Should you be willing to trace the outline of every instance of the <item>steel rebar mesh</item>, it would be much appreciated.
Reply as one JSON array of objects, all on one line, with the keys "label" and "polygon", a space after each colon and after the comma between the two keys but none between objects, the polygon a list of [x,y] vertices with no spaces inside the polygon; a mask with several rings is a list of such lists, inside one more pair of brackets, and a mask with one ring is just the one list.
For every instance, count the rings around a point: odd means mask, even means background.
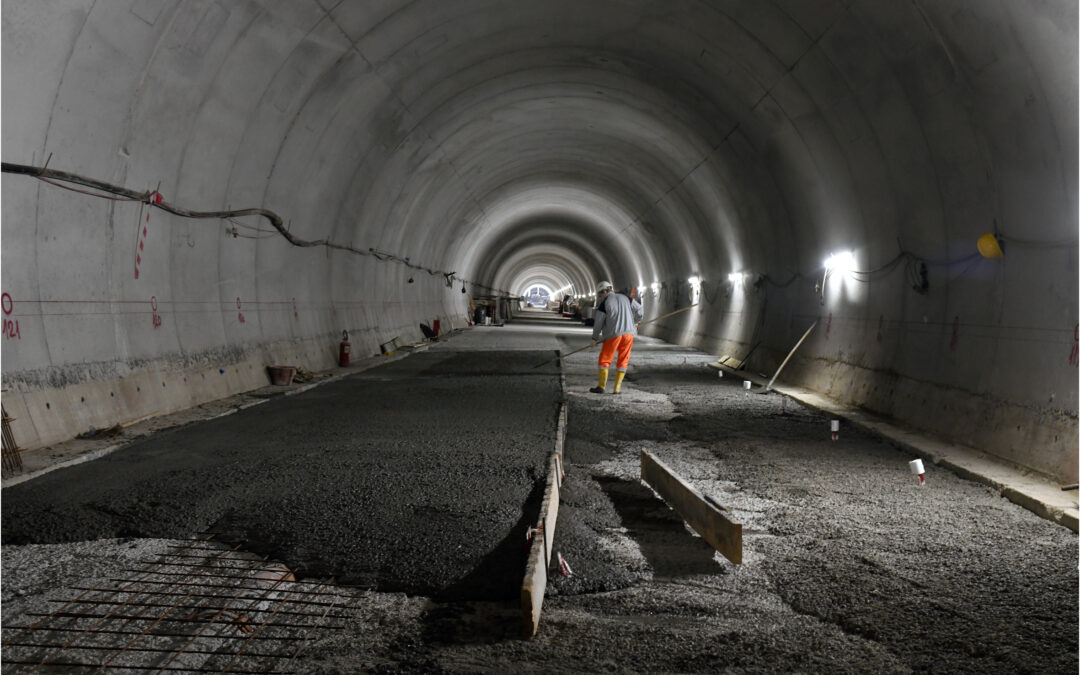
[{"label": "steel rebar mesh", "polygon": [[9,417],[5,409],[0,404],[0,415],[2,415],[2,472],[5,474],[20,470],[23,464],[19,449],[15,441],[10,427],[10,423],[14,419]]},{"label": "steel rebar mesh", "polygon": [[49,612],[27,613],[19,625],[3,625],[3,672],[136,672],[140,671],[261,673],[288,672],[291,660],[305,643],[325,631],[340,627],[355,596],[320,583],[296,581],[293,571],[280,564],[217,543],[207,537],[172,546],[173,551],[143,562],[119,577],[88,586],[69,586],[63,598],[49,599],[57,606]]}]

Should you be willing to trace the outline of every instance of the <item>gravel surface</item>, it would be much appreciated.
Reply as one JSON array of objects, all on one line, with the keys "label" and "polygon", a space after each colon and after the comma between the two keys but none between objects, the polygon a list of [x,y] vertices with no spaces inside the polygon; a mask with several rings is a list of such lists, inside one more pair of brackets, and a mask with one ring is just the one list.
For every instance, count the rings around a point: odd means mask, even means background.
[{"label": "gravel surface", "polygon": [[[588,362],[574,366],[581,376],[570,378],[570,432],[565,450],[569,479],[554,545],[572,562],[576,577],[556,579],[545,613],[548,631],[562,611],[620,622],[617,639],[601,640],[582,668],[603,668],[605,655],[617,650],[638,671],[697,671],[733,668],[760,671],[1004,672],[1073,673],[1077,671],[1077,535],[1034,515],[985,487],[931,467],[926,488],[909,471],[907,454],[869,435],[844,427],[837,442],[830,439],[828,418],[775,394],[746,393],[736,378],[721,379],[703,365],[712,358],[639,340],[622,396],[582,394],[591,381]],[[639,450],[650,450],[698,489],[731,510],[733,519],[744,525],[744,564],[736,567],[712,551],[639,480]],[[592,597],[575,595],[595,591],[614,591]],[[624,641],[624,628],[636,637]]]},{"label": "gravel surface", "polygon": [[[843,426],[838,441],[830,441],[828,419],[779,396],[745,393],[739,382],[704,367],[714,357],[639,337],[622,396],[594,395],[595,349],[566,360],[566,386],[570,404],[564,485],[554,545],[574,569],[567,579],[554,566],[538,637],[520,640],[520,609],[513,602],[370,591],[361,594],[344,629],[324,634],[292,665],[301,672],[862,672],[1077,673],[1077,535],[1040,518],[979,485],[931,466],[923,489],[907,469],[907,454],[869,435]],[[702,491],[726,506],[744,527],[744,563],[736,567],[707,546],[639,479],[641,449],[648,449]],[[423,365],[419,354],[350,382],[350,400],[376,386],[427,388],[474,373],[479,384],[439,398],[440,416],[467,415],[506,371],[484,353]],[[557,378],[515,376],[499,391],[496,411],[509,413],[520,397],[551,406],[548,425],[529,431],[508,423],[498,429],[509,436],[553,430]],[[375,472],[404,452],[451,471],[450,457],[470,451],[470,433],[456,426],[452,435],[388,452],[366,470]],[[5,624],[10,620],[8,597],[40,560],[61,555],[57,547],[5,546],[3,554]],[[386,396],[374,395],[346,406],[370,425],[381,419],[394,428],[425,427],[425,411],[385,406]],[[543,341],[521,325],[467,333],[471,347],[537,348]],[[275,482],[274,505],[305,499],[284,487],[305,471],[316,473],[302,485],[339,480],[340,465],[308,460],[286,471],[289,481]],[[512,530],[521,523],[519,505],[496,533],[481,524],[466,533],[496,547],[517,548]],[[427,489],[451,492],[488,481],[463,472]],[[519,503],[526,499],[540,471],[517,468]],[[588,331],[563,328],[565,352],[586,344]],[[402,511],[392,533],[431,531]],[[489,570],[473,558],[474,572],[459,579],[482,588]],[[506,355],[522,373],[539,361],[535,353]],[[384,536],[389,554],[425,555],[421,547],[401,546]],[[344,498],[334,489],[301,502],[307,508]],[[275,517],[231,513],[238,528]],[[4,533],[7,538],[11,490],[4,490]],[[297,396],[277,412],[284,419],[305,396]],[[363,547],[344,542],[350,555],[365,555]],[[335,529],[339,524],[310,521],[304,526]],[[515,452],[517,440],[509,437],[502,452]],[[319,405],[333,405],[329,384]],[[425,493],[401,483],[401,495]],[[358,495],[356,508],[376,508]],[[355,522],[367,523],[368,513],[354,512]],[[375,578],[358,572],[360,584]]]}]

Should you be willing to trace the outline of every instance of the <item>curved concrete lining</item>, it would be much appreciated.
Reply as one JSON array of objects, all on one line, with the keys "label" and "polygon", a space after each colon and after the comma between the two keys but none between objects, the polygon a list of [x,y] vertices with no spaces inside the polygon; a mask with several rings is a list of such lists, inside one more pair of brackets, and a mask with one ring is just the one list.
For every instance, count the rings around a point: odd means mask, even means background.
[{"label": "curved concrete lining", "polygon": [[[1016,3],[1010,0],[817,3],[751,0],[718,4],[599,0],[522,3],[488,0],[365,3],[329,0],[66,2],[11,1],[3,3],[3,160],[68,171],[138,190],[158,190],[171,203],[196,210],[262,207],[280,214],[296,237],[328,240],[379,255],[295,248],[256,219],[188,220],[138,203],[103,200],[7,173],[3,179],[4,399],[22,446],[44,445],[95,426],[189,405],[264,383],[262,367],[278,359],[315,369],[333,364],[341,331],[349,329],[356,353],[372,353],[394,335],[418,339],[420,322],[465,325],[469,296],[514,293],[535,280],[587,294],[601,277],[620,287],[647,286],[646,307],[654,317],[694,299],[687,279],[700,277],[702,308],[650,326],[649,334],[742,358],[755,348],[749,367],[771,371],[814,319],[821,324],[784,373],[791,382],[987,450],[1070,483],[1077,477],[1077,8],[1074,2]],[[824,276],[823,260],[835,250],[852,250],[856,274]],[[1006,247],[1003,260],[978,257],[974,241],[995,231]]]}]

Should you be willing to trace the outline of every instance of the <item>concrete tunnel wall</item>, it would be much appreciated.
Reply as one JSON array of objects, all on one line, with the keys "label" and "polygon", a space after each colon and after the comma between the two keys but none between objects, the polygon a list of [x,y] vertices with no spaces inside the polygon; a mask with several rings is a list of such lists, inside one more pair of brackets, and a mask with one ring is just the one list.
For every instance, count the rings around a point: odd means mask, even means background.
[{"label": "concrete tunnel wall", "polygon": [[[622,0],[360,2],[352,0],[119,0],[114,2],[5,0],[2,6],[3,161],[61,169],[144,192],[157,189],[167,202],[195,211],[263,207],[281,215],[293,236],[381,252],[379,256],[291,246],[262,219],[189,220],[137,202],[102,200],[7,172],[2,180],[5,405],[20,445],[33,448],[102,426],[262,386],[267,365],[278,361],[320,370],[335,363],[341,330],[349,330],[357,357],[396,336],[419,338],[419,322],[464,325],[468,294],[519,293],[535,282],[585,295],[599,278],[643,288],[648,317],[692,301],[689,277],[700,277],[702,309],[650,326],[649,335],[750,359],[750,368],[772,371],[809,324],[820,322],[785,373],[786,380],[941,434],[1072,483],[1077,476],[1077,6],[1070,0],[1023,3],[1001,0],[647,2]],[[819,293],[826,255],[851,249],[859,273],[831,276]],[[995,231],[1006,247],[1003,260],[974,257],[977,237]]]}]

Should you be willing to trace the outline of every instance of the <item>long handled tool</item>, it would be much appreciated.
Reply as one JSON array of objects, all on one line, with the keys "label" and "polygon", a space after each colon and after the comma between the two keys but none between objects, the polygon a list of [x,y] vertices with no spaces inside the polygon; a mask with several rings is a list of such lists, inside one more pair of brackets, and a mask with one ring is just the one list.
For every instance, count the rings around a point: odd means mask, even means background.
[{"label": "long handled tool", "polygon": [[695,303],[688,306],[648,320],[636,324],[638,327],[667,318],[674,315],[681,313],[698,306],[701,303]]},{"label": "long handled tool", "polygon": [[595,346],[591,343],[573,351],[566,354],[561,354],[553,358],[539,364],[533,367],[535,369],[546,365],[551,363],[578,353]]},{"label": "long handled tool", "polygon": [[814,329],[818,323],[817,319],[803,335],[786,357],[765,387],[756,393],[766,393],[770,392],[773,384],[780,373],[797,350]]},{"label": "long handled tool", "polygon": [[[691,305],[637,324],[638,327],[687,311],[697,306],[700,303],[695,303]],[[573,355],[590,348],[594,346],[591,342],[590,344],[566,354],[560,355],[534,366],[534,369]]]}]

